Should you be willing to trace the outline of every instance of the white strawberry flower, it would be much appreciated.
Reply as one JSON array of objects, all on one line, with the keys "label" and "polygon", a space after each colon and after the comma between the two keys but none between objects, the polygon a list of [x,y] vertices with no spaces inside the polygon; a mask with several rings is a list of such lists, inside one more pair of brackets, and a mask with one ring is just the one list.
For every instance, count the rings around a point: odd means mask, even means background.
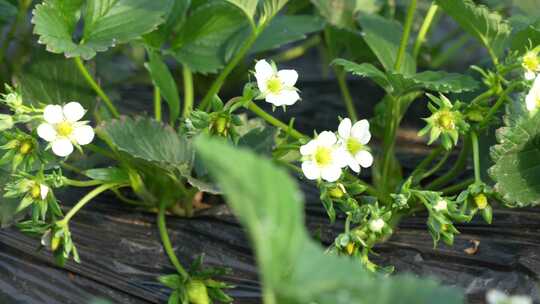
[{"label": "white strawberry flower", "polygon": [[526,97],[526,106],[527,110],[531,112],[535,112],[540,105],[540,75],[538,76],[537,76],[534,82],[532,87]]},{"label": "white strawberry flower", "polygon": [[527,80],[534,80],[538,72],[540,72],[540,58],[538,57],[538,53],[540,50],[538,47],[534,49],[527,51],[525,55],[522,58],[522,66],[525,70],[524,77]]},{"label": "white strawberry flower", "polygon": [[328,131],[324,131],[317,136],[317,137],[301,147],[300,152],[303,157],[302,169],[305,176],[311,180],[316,180],[321,178],[329,182],[333,182],[338,180],[342,172],[342,168],[346,167],[343,152],[336,146],[337,142],[337,138],[335,134]]},{"label": "white strawberry flower", "polygon": [[37,133],[41,138],[50,143],[53,153],[61,157],[65,157],[71,154],[74,149],[74,145],[85,145],[91,143],[95,135],[93,128],[89,126],[87,121],[80,121],[87,111],[77,102],[71,102],[63,106],[57,105],[49,105],[45,107],[43,114],[43,118],[45,122],[38,126]]},{"label": "white strawberry flower", "polygon": [[381,232],[385,225],[385,223],[383,219],[379,218],[378,219],[374,219],[369,222],[369,229],[374,232],[379,233]]},{"label": "white strawberry flower", "polygon": [[349,118],[345,118],[340,123],[338,129],[339,141],[342,149],[345,153],[345,160],[347,164],[354,172],[359,173],[360,171],[360,167],[367,168],[373,164],[373,157],[367,148],[367,144],[371,138],[371,134],[369,130],[369,122],[364,119],[357,122],[353,125]]},{"label": "white strawberry flower", "polygon": [[434,209],[435,211],[439,212],[446,211],[448,206],[447,201],[443,199],[441,199],[435,204]]},{"label": "white strawberry flower", "polygon": [[504,293],[504,292],[497,290],[491,290],[487,292],[486,297],[487,304],[532,304],[533,302],[531,298],[527,296],[509,296]]},{"label": "white strawberry flower", "polygon": [[300,97],[295,86],[298,78],[298,73],[294,70],[290,69],[280,70],[278,71],[274,64],[270,64],[265,60],[258,60],[255,66],[255,76],[258,88],[261,93],[260,97],[264,99],[275,106],[289,106],[295,104],[300,98]]}]

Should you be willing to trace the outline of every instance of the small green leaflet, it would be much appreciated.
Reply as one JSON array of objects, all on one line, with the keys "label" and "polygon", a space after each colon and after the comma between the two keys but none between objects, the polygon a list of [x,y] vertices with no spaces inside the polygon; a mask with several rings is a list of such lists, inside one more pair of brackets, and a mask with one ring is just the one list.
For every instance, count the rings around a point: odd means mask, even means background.
[{"label": "small green leaflet", "polygon": [[[54,53],[64,53],[66,57],[81,57],[87,60],[95,56],[97,52],[104,51],[111,47],[134,39],[153,30],[160,24],[164,22],[168,7],[167,0],[119,0],[115,1],[103,0],[84,1],[80,0],[69,1],[57,0],[46,0],[42,3],[37,5],[33,11],[32,22],[35,26],[34,33],[40,36],[38,42],[47,46],[47,50]],[[82,20],[84,24],[83,34],[79,41],[75,41],[73,37],[77,29],[77,23]]]},{"label": "small green leaflet", "polygon": [[258,4],[259,0],[225,0],[233,4],[241,9],[249,19],[253,20]]}]

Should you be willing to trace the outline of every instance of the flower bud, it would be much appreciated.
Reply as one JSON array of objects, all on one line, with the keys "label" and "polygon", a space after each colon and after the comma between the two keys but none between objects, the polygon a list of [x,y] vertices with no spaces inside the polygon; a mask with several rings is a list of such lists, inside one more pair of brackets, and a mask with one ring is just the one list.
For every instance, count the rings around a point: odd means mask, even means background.
[{"label": "flower bud", "polygon": [[214,130],[215,134],[222,136],[226,136],[228,133],[229,118],[224,116],[221,116],[214,120],[214,121],[210,127]]},{"label": "flower bud", "polygon": [[33,148],[33,146],[32,142],[28,141],[24,141],[20,144],[19,149],[19,153],[25,155],[31,152]]},{"label": "flower bud", "polygon": [[4,101],[9,105],[12,107],[17,107],[21,105],[22,105],[22,97],[20,94],[13,92],[8,94],[4,97]]},{"label": "flower bud", "polygon": [[345,187],[340,183],[333,187],[328,191],[328,192],[331,198],[338,199],[342,198],[345,195],[346,191]]},{"label": "flower bud", "polygon": [[434,210],[438,212],[445,211],[447,210],[447,205],[448,205],[446,200],[442,199],[435,204],[434,209]]},{"label": "flower bud", "polygon": [[51,240],[51,251],[56,251],[60,246],[61,242],[61,238],[57,236],[53,236]]},{"label": "flower bud", "polygon": [[191,280],[187,285],[186,287],[188,295],[189,302],[193,304],[211,304],[207,289],[206,285],[202,281],[198,280]]},{"label": "flower bud", "polygon": [[39,184],[35,183],[31,188],[30,190],[30,194],[33,199],[37,199],[40,198],[41,194],[41,188]]},{"label": "flower bud", "polygon": [[0,114],[0,131],[3,131],[11,129],[14,125],[14,122],[12,116],[5,114]]},{"label": "flower bud", "polygon": [[374,232],[379,233],[383,230],[382,229],[385,225],[385,223],[383,219],[378,218],[378,219],[371,220],[369,224],[369,229]]},{"label": "flower bud", "polygon": [[479,195],[474,196],[474,201],[479,209],[481,210],[485,209],[488,205],[487,197],[482,193],[478,194]]},{"label": "flower bud", "polygon": [[356,246],[355,245],[353,242],[349,242],[346,247],[346,250],[349,255],[352,255],[354,251]]},{"label": "flower bud", "polygon": [[471,110],[465,115],[467,115],[467,119],[473,122],[480,122],[484,120],[484,116],[482,112],[478,110]]}]

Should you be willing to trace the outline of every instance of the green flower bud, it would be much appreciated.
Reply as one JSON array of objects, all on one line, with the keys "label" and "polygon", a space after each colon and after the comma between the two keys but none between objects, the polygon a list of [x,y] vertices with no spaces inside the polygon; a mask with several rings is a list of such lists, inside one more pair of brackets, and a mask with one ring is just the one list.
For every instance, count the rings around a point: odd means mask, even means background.
[{"label": "green flower bud", "polygon": [[482,193],[478,194],[479,195],[474,196],[474,201],[479,209],[481,210],[485,209],[488,205],[487,197]]},{"label": "green flower bud", "polygon": [[14,125],[14,121],[11,115],[4,114],[0,114],[0,131],[3,131],[11,129]]},{"label": "green flower bud", "polygon": [[474,122],[479,122],[483,121],[484,117],[483,113],[481,111],[477,110],[472,110],[467,113],[467,119]]},{"label": "green flower bud", "polygon": [[331,188],[328,192],[330,197],[335,199],[339,199],[343,197],[345,195],[346,191],[343,185],[341,184],[337,184],[336,186]]},{"label": "green flower bud", "polygon": [[22,97],[20,94],[13,92],[8,94],[4,97],[4,101],[9,105],[12,107],[17,107],[21,105],[22,105]]},{"label": "green flower bud", "polygon": [[24,142],[20,143],[19,149],[19,153],[23,155],[25,155],[31,152],[33,148],[33,143],[29,141],[22,141]]},{"label": "green flower bud", "polygon": [[202,281],[198,280],[191,280],[187,285],[186,287],[188,295],[189,302],[193,304],[211,304],[207,289],[206,285]]},{"label": "green flower bud", "polygon": [[345,248],[348,255],[352,255],[356,247],[356,246],[353,242],[349,242],[346,247],[347,248]]}]

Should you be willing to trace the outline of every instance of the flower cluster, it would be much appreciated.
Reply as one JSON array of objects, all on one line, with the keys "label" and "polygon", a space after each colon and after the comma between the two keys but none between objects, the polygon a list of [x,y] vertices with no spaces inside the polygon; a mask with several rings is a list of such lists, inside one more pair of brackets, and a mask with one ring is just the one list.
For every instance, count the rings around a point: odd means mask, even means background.
[{"label": "flower cluster", "polygon": [[355,172],[359,173],[361,167],[366,168],[370,167],[373,162],[373,157],[366,145],[367,145],[371,138],[371,134],[369,130],[369,122],[366,120],[357,121],[354,126],[349,118],[345,118],[340,123],[337,134],[329,131],[325,131],[321,133],[315,138],[300,148],[300,152],[303,158],[302,169],[307,179],[313,180],[322,179],[328,182],[335,182],[340,178],[343,168],[348,167]]}]

